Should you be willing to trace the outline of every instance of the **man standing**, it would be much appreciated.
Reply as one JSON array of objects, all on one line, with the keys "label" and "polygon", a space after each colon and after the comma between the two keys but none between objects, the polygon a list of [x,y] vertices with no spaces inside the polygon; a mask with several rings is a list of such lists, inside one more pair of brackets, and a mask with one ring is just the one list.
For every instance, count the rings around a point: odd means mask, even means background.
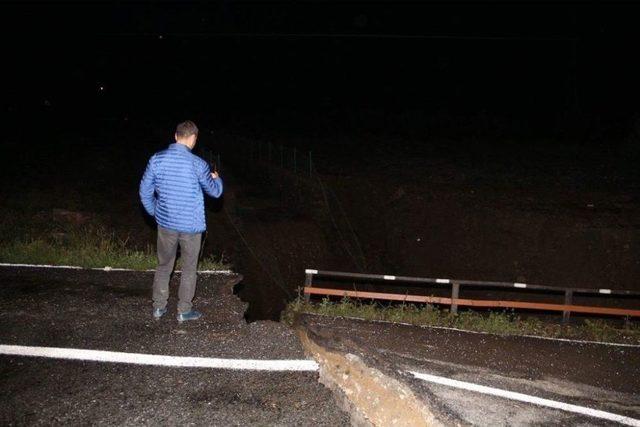
[{"label": "man standing", "polygon": [[178,313],[177,318],[179,322],[199,319],[202,315],[199,311],[192,309],[192,300],[195,293],[197,265],[202,235],[206,228],[203,189],[210,197],[219,198],[224,188],[217,172],[210,172],[210,167],[205,161],[191,152],[196,143],[199,130],[191,120],[178,124],[175,134],[176,143],[171,144],[168,148],[153,155],[149,161],[141,181],[139,191],[140,198],[147,213],[155,218],[157,225],[157,244],[158,266],[155,273],[153,285],[153,317],[158,320],[165,314],[169,293],[169,279],[174,266],[178,244],[180,246],[182,270],[179,292]]}]

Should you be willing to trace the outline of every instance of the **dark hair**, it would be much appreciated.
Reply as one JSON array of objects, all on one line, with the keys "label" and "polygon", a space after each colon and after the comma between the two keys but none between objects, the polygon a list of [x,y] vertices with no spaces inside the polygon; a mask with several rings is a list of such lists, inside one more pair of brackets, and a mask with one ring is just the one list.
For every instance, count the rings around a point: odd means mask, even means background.
[{"label": "dark hair", "polygon": [[186,138],[192,135],[198,135],[198,129],[193,121],[188,120],[178,124],[175,132],[177,138]]}]

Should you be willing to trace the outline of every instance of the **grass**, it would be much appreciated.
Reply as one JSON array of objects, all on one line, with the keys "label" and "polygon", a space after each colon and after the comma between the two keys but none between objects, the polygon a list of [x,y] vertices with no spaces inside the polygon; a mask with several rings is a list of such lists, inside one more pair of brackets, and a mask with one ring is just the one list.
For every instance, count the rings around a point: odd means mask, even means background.
[{"label": "grass", "polygon": [[[155,251],[150,246],[143,250],[137,250],[129,247],[126,240],[121,240],[99,228],[66,233],[57,239],[39,238],[28,240],[17,240],[0,243],[0,262],[61,265],[72,265],[90,268],[94,267],[101,268],[107,266],[138,270],[155,269],[157,262]],[[220,270],[230,268],[223,262],[210,257],[202,260],[199,264],[199,269],[208,270]],[[176,268],[179,268],[179,259]]]},{"label": "grass", "polygon": [[318,303],[307,302],[299,296],[295,301],[289,303],[282,315],[282,320],[291,324],[297,313],[307,313],[339,317],[348,317],[366,320],[406,323],[419,326],[434,326],[455,328],[472,331],[492,333],[503,335],[532,335],[557,338],[567,338],[619,343],[640,344],[640,325],[633,323],[623,327],[617,326],[615,322],[599,319],[591,320],[587,319],[579,324],[563,325],[559,323],[544,322],[538,317],[523,318],[511,311],[492,311],[484,313],[469,310],[454,314],[431,305],[403,304],[386,306],[373,302],[362,302],[347,298],[334,302],[327,298]]},{"label": "grass", "polygon": [[[89,268],[101,268],[105,267],[126,268],[137,270],[155,269],[157,262],[156,253],[151,245],[141,248],[135,246],[128,238],[118,238],[115,232],[107,230],[96,217],[81,225],[53,221],[49,217],[43,218],[14,210],[2,216],[0,227],[0,262],[9,263],[64,265],[71,265]],[[210,256],[201,260],[198,267],[202,270],[215,270],[228,269],[229,265]],[[180,268],[179,259],[175,268]]]}]

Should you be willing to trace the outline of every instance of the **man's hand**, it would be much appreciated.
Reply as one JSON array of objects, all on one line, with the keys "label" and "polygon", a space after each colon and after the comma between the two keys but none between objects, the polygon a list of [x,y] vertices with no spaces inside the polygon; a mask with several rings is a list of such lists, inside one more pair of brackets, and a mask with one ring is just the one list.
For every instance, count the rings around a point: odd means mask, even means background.
[{"label": "man's hand", "polygon": [[219,174],[216,172],[211,172],[211,177],[214,179],[219,178]]}]

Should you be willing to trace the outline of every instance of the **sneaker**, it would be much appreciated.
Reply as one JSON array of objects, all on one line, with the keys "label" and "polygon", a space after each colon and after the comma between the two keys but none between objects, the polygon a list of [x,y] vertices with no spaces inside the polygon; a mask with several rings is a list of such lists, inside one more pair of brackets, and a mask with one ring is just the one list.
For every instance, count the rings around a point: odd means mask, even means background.
[{"label": "sneaker", "polygon": [[195,320],[199,319],[202,315],[202,313],[196,310],[191,310],[191,311],[183,313],[179,313],[177,316],[177,321],[182,322],[190,320]]},{"label": "sneaker", "polygon": [[161,308],[157,308],[153,310],[153,315],[154,319],[158,320],[159,319],[167,312],[167,309],[165,308],[159,309]]}]

